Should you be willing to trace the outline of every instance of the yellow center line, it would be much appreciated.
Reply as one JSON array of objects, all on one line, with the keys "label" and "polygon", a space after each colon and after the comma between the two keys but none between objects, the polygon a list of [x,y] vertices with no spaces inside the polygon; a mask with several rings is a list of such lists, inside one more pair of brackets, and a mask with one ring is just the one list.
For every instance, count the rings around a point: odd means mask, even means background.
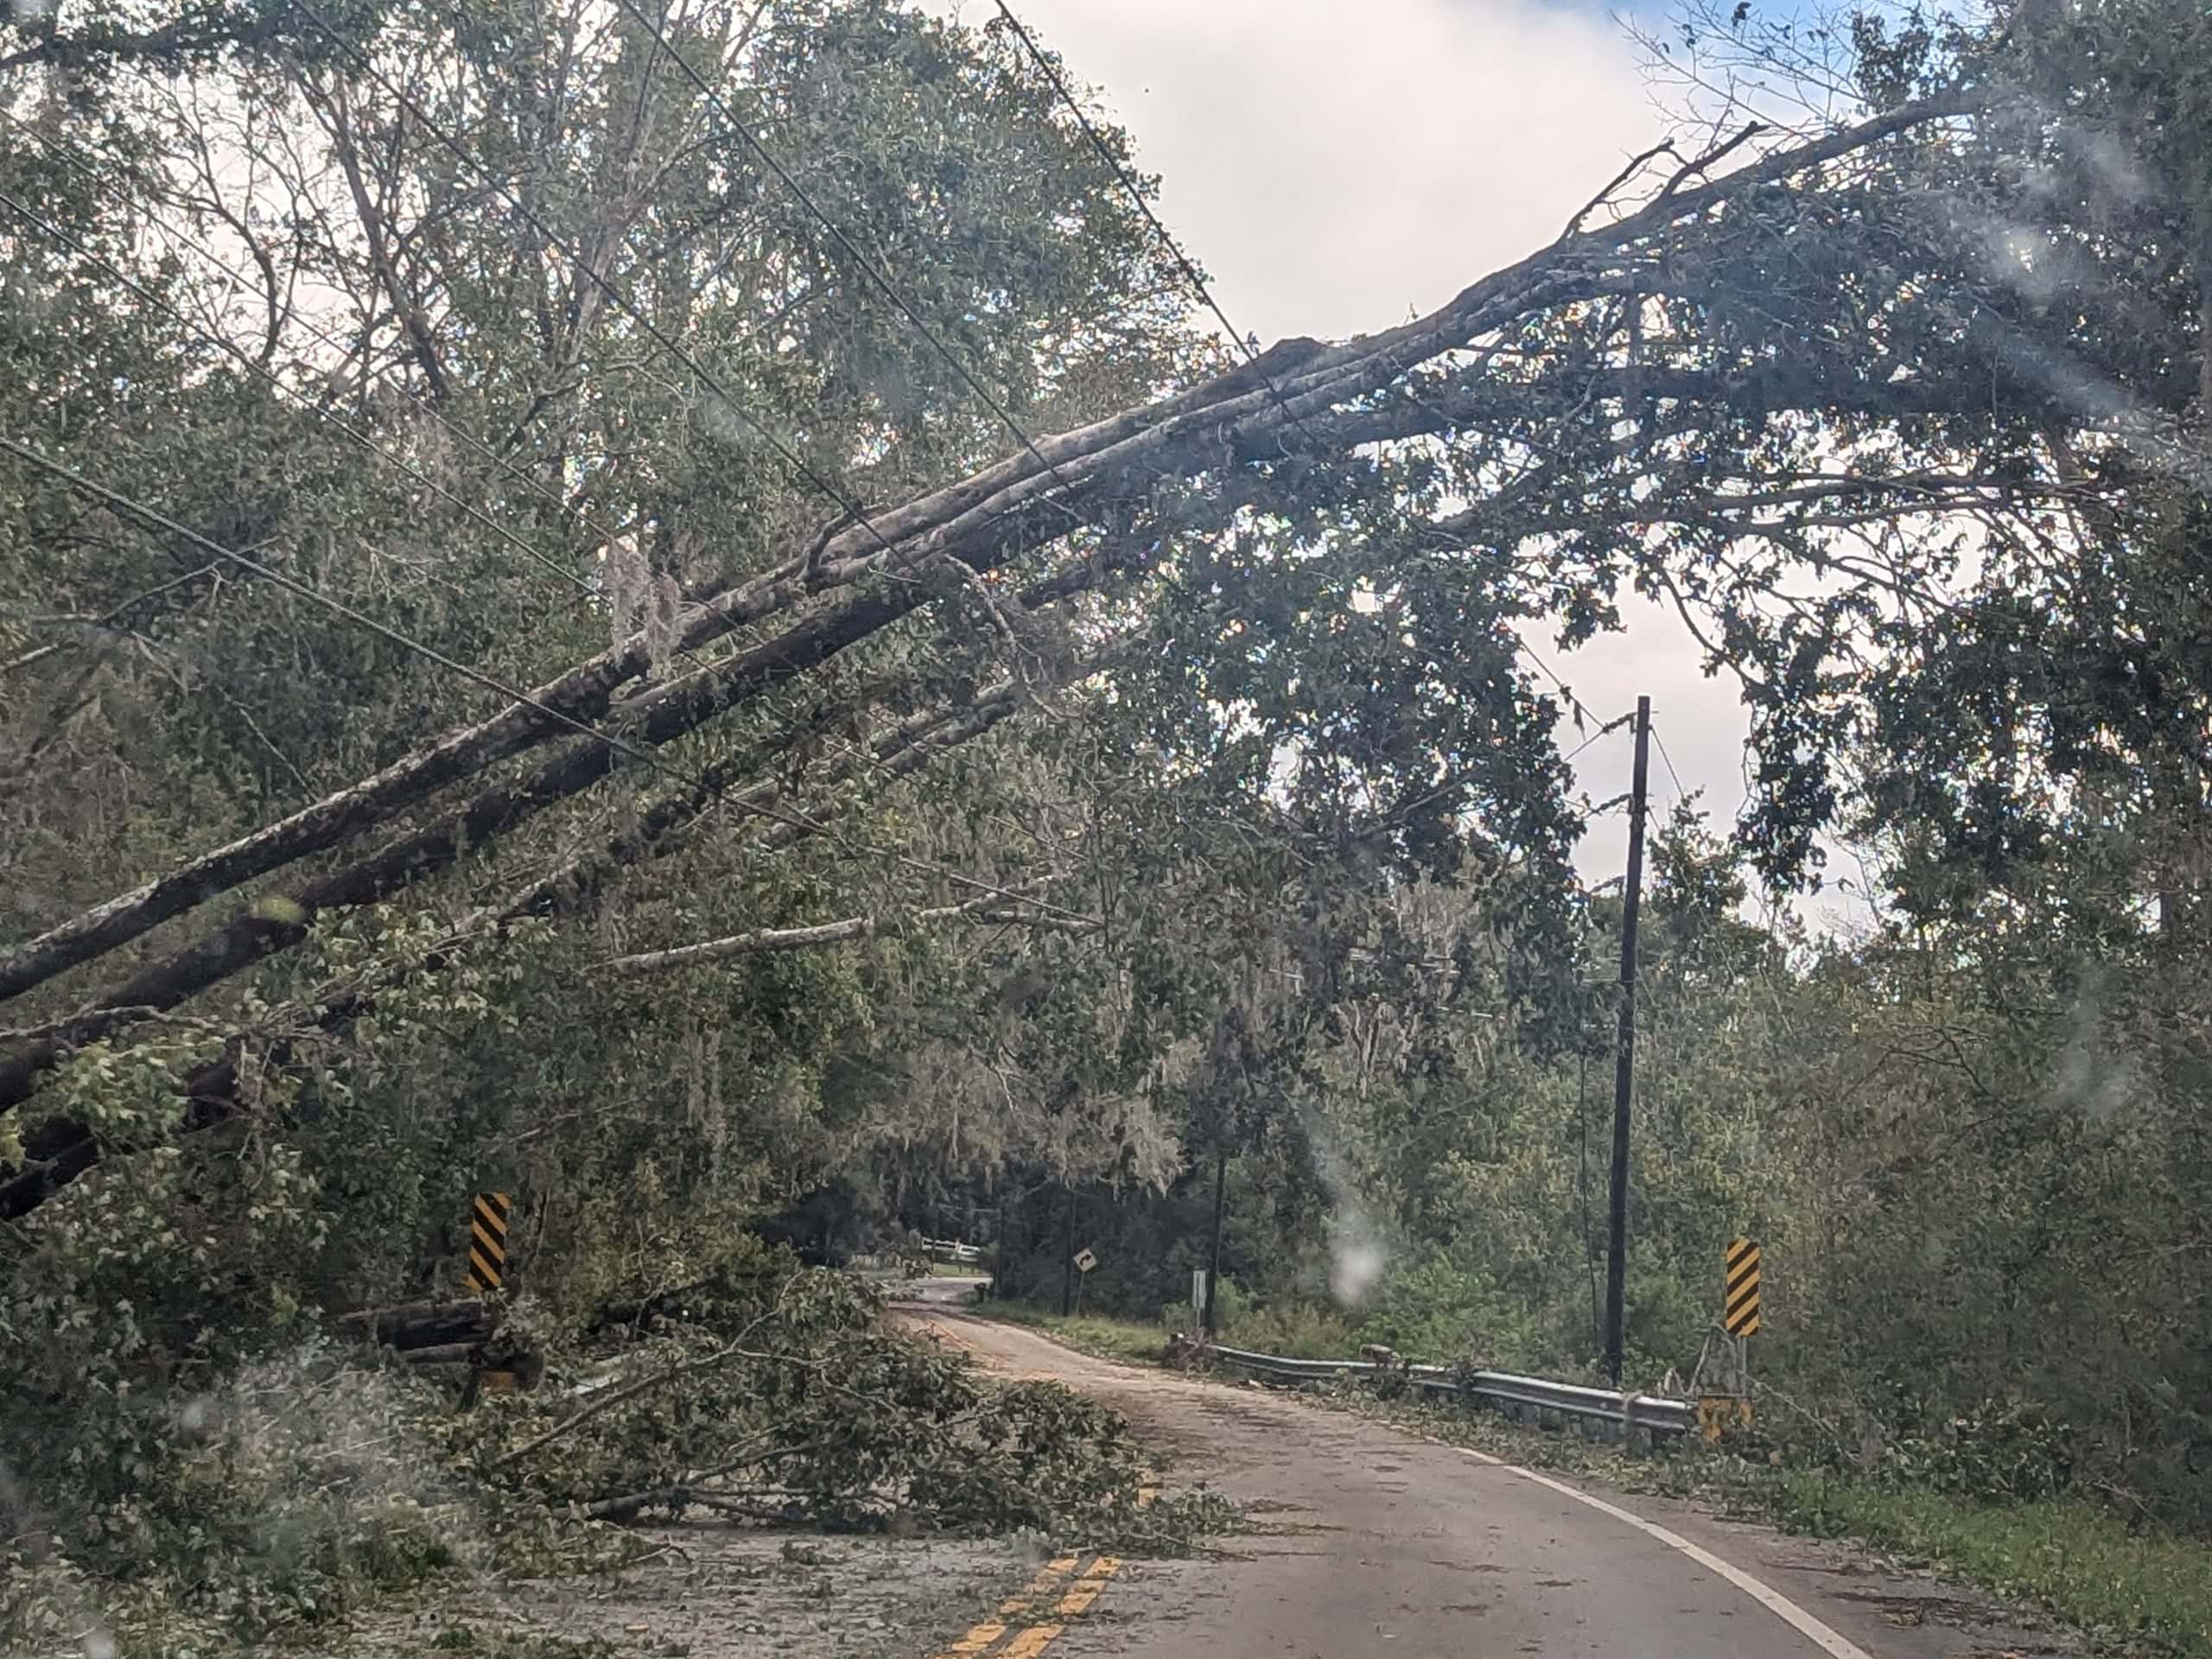
[{"label": "yellow center line", "polygon": [[1054,1610],[1055,1613],[1064,1618],[1077,1616],[1086,1610],[1102,1592],[1106,1580],[1112,1577],[1122,1563],[1119,1558],[1102,1555],[1084,1575],[1062,1598]]},{"label": "yellow center line", "polygon": [[1005,1633],[1006,1624],[997,1621],[986,1621],[975,1626],[963,1637],[941,1651],[937,1659],[969,1659],[984,1652]]},{"label": "yellow center line", "polygon": [[1033,1659],[1065,1630],[1065,1622],[1080,1615],[1092,1605],[1122,1563],[1119,1558],[1102,1555],[1063,1596],[1053,1610],[1057,1622],[1033,1625],[1024,1630],[1001,1652],[1000,1659]]},{"label": "yellow center line", "polygon": [[1054,1559],[1047,1563],[1019,1593],[1001,1605],[1000,1613],[1002,1618],[1026,1613],[1076,1567],[1078,1558],[1074,1554]]},{"label": "yellow center line", "polygon": [[953,1643],[940,1651],[935,1659],[974,1659],[994,1645],[1007,1629],[1006,1619],[1027,1616],[1076,1567],[1078,1557],[1070,1554],[1048,1562],[1020,1592],[1001,1605],[998,1618],[980,1622]]}]

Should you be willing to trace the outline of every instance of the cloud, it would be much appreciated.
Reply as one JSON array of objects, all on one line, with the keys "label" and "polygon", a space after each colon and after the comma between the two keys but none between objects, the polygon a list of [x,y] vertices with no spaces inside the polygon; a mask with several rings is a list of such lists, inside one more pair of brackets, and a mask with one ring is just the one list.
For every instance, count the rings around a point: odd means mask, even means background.
[{"label": "cloud", "polygon": [[[1162,176],[1160,214],[1205,271],[1230,319],[1267,341],[1289,334],[1338,336],[1386,327],[1552,238],[1569,214],[1661,128],[1644,96],[1632,45],[1611,22],[1572,11],[1491,0],[1026,0],[1016,15],[1083,79],[1100,88],[1110,112],[1135,135],[1141,164]],[[994,11],[983,0],[929,7],[979,27]]]}]

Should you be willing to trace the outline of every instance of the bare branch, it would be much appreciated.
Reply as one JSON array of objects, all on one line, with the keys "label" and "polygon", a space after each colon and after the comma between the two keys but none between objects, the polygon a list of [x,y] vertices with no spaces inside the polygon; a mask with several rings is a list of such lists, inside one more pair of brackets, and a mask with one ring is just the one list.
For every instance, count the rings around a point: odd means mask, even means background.
[{"label": "bare branch", "polygon": [[740,957],[804,950],[874,938],[887,926],[897,927],[966,917],[993,925],[1025,926],[1078,934],[1102,931],[1103,923],[1092,918],[1029,912],[995,903],[995,894],[987,894],[961,904],[922,909],[887,919],[865,914],[824,924],[764,930],[677,947],[610,958],[599,966],[621,976],[639,976]]}]

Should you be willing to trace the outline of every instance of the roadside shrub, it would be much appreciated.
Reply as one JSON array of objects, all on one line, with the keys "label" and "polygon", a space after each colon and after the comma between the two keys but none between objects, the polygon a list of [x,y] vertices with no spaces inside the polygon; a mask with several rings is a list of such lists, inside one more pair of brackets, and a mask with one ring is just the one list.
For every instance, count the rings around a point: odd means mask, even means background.
[{"label": "roadside shrub", "polygon": [[2024,1502],[2062,1496],[2074,1490],[2078,1463],[2075,1430],[2034,1403],[2018,1400],[1992,1401],[1928,1433],[1900,1439],[1891,1451],[1890,1472],[1898,1479],[1923,1484],[1940,1492],[1985,1500]]},{"label": "roadside shrub", "polygon": [[93,1502],[84,1490],[51,1483],[42,1493],[18,1483],[9,1507],[18,1551],[0,1586],[0,1647],[32,1653],[87,1630],[176,1619],[247,1642],[283,1626],[334,1618],[378,1592],[410,1586],[474,1555],[482,1533],[465,1497],[426,1454],[425,1426],[450,1403],[415,1378],[344,1365],[334,1352],[312,1344],[250,1364],[206,1386],[144,1402],[127,1488]]},{"label": "roadside shrub", "polygon": [[1300,1298],[1285,1297],[1253,1304],[1231,1285],[1224,1284],[1217,1308],[1224,1338],[1230,1345],[1294,1357],[1345,1357],[1355,1354],[1360,1339],[1355,1324],[1330,1305]]}]

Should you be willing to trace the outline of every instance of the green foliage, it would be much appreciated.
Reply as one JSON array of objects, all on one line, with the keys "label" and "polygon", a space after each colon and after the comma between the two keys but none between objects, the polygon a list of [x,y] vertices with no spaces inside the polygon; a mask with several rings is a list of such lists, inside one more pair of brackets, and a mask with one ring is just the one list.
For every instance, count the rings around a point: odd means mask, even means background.
[{"label": "green foliage", "polygon": [[1891,1448],[1887,1469],[1906,1484],[1923,1484],[1938,1491],[1982,1499],[2022,1502],[2063,1497],[2074,1488],[2077,1455],[2073,1430],[2037,1406],[2015,1400],[1986,1402],[1974,1414],[1955,1420],[1936,1435],[1905,1438]]},{"label": "green foliage", "polygon": [[[2018,1502],[2086,1491],[2185,1528],[2210,1525],[2200,1471],[2209,1435],[2200,1239],[2209,1175],[2196,1100],[2204,977],[2153,934],[2089,957],[2068,936],[2010,927],[1974,936],[1895,927],[1854,944],[1760,931],[1741,920],[1735,861],[1685,817],[1656,835],[1643,925],[1627,1294],[1628,1376],[1640,1386],[1687,1385],[1716,1318],[1722,1248],[1740,1232],[1764,1244],[1765,1312],[1751,1354],[1765,1444],[1792,1466],[1882,1471],[1952,1494]],[[1499,1039],[1490,1004],[1397,981],[1370,957],[1349,962],[1310,1020],[1290,1001],[1275,1017],[1289,1058],[1274,1072],[1289,1102],[1231,1159],[1221,1328],[1236,1346],[1343,1358],[1378,1342],[1418,1358],[1595,1380],[1611,1053],[1608,998],[1570,992],[1580,1034],[1561,1053]],[[1078,1208],[1103,1260],[1094,1306],[1150,1312],[1203,1255],[1212,1169],[1203,1155],[1166,1198]],[[1590,904],[1583,960],[1611,961],[1618,907]],[[1337,1268],[1363,1249],[1372,1277],[1352,1284]],[[1047,1249],[1059,1239],[1050,1210],[1030,1224]],[[1452,946],[1432,932],[1418,954],[1448,960]]]},{"label": "green foliage", "polygon": [[647,1509],[679,1515],[693,1510],[842,1529],[1027,1529],[1067,1541],[1130,1549],[1188,1535],[1217,1512],[1204,1497],[1138,1510],[1141,1456],[1116,1414],[1054,1383],[995,1384],[958,1351],[907,1340],[882,1328],[878,1293],[850,1275],[776,1268],[772,1259],[741,1250],[663,1311],[659,1335],[621,1349],[617,1369],[592,1376],[593,1391],[578,1395],[551,1389],[496,1399],[454,1422],[444,1438],[451,1459],[493,1488],[553,1505],[630,1516]]},{"label": "green foliage", "polygon": [[1929,1562],[2005,1595],[2040,1603],[2099,1641],[2120,1650],[2193,1659],[2212,1655],[2212,1566],[2202,1542],[2133,1528],[2107,1508],[2081,1498],[2052,1498],[1996,1507],[1910,1486],[1802,1471],[1744,1477],[1735,1488],[1739,1508],[1821,1535],[1857,1538]]},{"label": "green foliage", "polygon": [[[251,1641],[275,1630],[338,1619],[368,1599],[414,1585],[461,1563],[485,1564],[488,1535],[480,1511],[429,1452],[428,1427],[451,1408],[442,1393],[410,1378],[361,1370],[345,1356],[309,1346],[207,1376],[190,1388],[139,1395],[130,1414],[104,1409],[99,1388],[86,1390],[85,1415],[46,1433],[43,1458],[18,1463],[10,1506],[19,1516],[17,1558],[0,1578],[0,1634],[31,1650],[66,1629],[110,1628],[128,1637],[157,1631],[213,1644]],[[123,1467],[102,1471],[119,1428],[129,1435]],[[102,1502],[88,1498],[86,1486],[105,1472],[113,1487]],[[11,1460],[28,1450],[10,1435]]]},{"label": "green foliage", "polygon": [[[659,1308],[645,1338],[603,1338],[588,1347],[520,1310],[502,1340],[533,1344],[546,1370],[537,1390],[492,1395],[459,1414],[445,1384],[308,1342],[247,1360],[202,1351],[167,1353],[157,1387],[143,1350],[90,1371],[91,1389],[55,1397],[63,1408],[8,1426],[0,1449],[16,1479],[6,1502],[24,1524],[0,1593],[0,1633],[25,1643],[88,1620],[136,1633],[168,1627],[203,1630],[209,1642],[238,1642],[342,1617],[365,1599],[454,1568],[519,1573],[569,1569],[621,1553],[609,1521],[701,1513],[844,1530],[1027,1531],[1067,1543],[1136,1552],[1179,1550],[1234,1522],[1230,1506],[1205,1491],[1141,1503],[1148,1466],[1116,1414],[1055,1383],[996,1383],[958,1351],[912,1340],[885,1329],[878,1292],[848,1274],[795,1270],[786,1256],[741,1240],[703,1280]],[[31,1379],[33,1318],[55,1307],[16,1310],[10,1383]]]},{"label": "green foliage", "polygon": [[1285,1297],[1272,1302],[1242,1303],[1243,1298],[1222,1299],[1220,1319],[1222,1338],[1232,1345],[1294,1357],[1348,1357],[1355,1356],[1360,1341],[1358,1323],[1324,1303],[1300,1297]]}]

